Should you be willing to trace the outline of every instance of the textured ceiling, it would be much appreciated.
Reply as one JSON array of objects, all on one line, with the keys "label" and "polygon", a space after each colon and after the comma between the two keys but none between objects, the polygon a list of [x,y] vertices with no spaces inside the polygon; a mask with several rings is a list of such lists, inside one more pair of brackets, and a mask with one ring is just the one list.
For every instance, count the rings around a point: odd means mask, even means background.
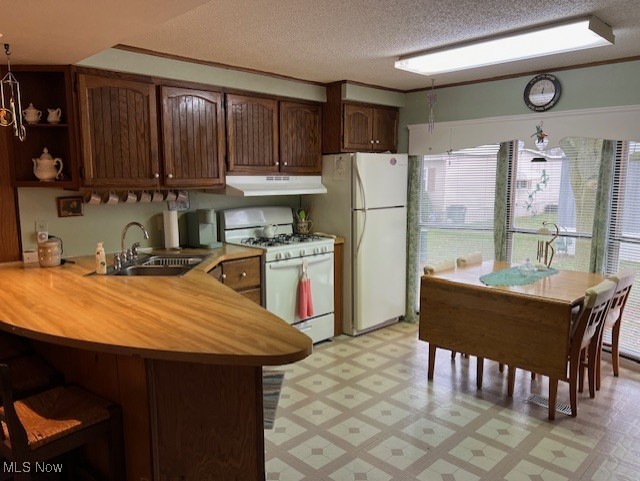
[{"label": "textured ceiling", "polygon": [[74,63],[104,48],[118,43],[154,51],[324,83],[343,79],[402,90],[431,86],[431,78],[394,69],[393,63],[400,55],[567,18],[592,14],[612,26],[616,37],[616,45],[548,57],[434,76],[436,86],[534,71],[548,71],[565,66],[618,59],[640,55],[640,11],[637,0],[444,0],[277,0],[216,0],[205,3],[197,0],[185,1],[119,0],[108,2],[70,0],[48,1],[25,0],[11,3],[10,15],[3,11],[2,29],[6,40],[11,40],[16,62],[22,58],[31,63]]}]

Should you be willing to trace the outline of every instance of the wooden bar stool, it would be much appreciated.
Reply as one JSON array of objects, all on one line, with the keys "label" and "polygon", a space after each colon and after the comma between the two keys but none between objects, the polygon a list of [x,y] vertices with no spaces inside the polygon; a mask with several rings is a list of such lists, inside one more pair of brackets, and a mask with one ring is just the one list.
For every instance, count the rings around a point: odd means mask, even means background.
[{"label": "wooden bar stool", "polygon": [[[75,386],[59,386],[15,402],[11,380],[11,368],[6,364],[0,364],[0,371],[3,406],[0,410],[0,420],[2,424],[0,435],[0,456],[21,466],[25,463],[31,463],[49,461],[103,436],[108,439],[110,455],[110,481],[121,481],[125,479],[122,428],[122,416],[120,407]],[[33,467],[30,472],[14,472],[14,481],[30,481]]]}]

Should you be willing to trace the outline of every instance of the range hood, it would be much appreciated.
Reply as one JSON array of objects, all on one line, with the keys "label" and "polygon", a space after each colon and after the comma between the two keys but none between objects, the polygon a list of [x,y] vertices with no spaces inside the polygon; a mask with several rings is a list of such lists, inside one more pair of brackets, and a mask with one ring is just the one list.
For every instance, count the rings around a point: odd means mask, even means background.
[{"label": "range hood", "polygon": [[321,181],[321,176],[294,176],[280,175],[258,176],[227,176],[226,178],[226,185],[225,192],[227,195],[242,196],[263,196],[286,195],[317,194],[323,194],[328,191]]}]

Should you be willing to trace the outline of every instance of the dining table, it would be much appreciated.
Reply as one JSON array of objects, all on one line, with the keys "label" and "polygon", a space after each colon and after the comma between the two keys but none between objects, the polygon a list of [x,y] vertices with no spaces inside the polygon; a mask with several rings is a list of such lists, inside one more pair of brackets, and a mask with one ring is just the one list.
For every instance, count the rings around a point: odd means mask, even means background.
[{"label": "dining table", "polygon": [[[485,261],[478,264],[421,277],[419,339],[429,343],[428,379],[433,380],[436,352],[438,347],[496,361],[502,364],[559,379],[566,379],[572,317],[584,299],[585,291],[601,282],[605,277],[599,274],[568,270],[554,270],[552,275],[521,285],[484,285],[480,277],[518,266],[509,262]],[[481,368],[479,363],[479,379],[481,379]]]}]

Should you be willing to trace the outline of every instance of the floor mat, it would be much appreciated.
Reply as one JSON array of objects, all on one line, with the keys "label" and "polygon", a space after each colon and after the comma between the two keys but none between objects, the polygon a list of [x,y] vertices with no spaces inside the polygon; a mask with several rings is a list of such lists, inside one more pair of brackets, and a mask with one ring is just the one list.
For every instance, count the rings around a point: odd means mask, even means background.
[{"label": "floor mat", "polygon": [[272,429],[274,424],[276,412],[284,375],[283,371],[270,370],[268,371],[263,371],[263,407],[264,429]]}]

